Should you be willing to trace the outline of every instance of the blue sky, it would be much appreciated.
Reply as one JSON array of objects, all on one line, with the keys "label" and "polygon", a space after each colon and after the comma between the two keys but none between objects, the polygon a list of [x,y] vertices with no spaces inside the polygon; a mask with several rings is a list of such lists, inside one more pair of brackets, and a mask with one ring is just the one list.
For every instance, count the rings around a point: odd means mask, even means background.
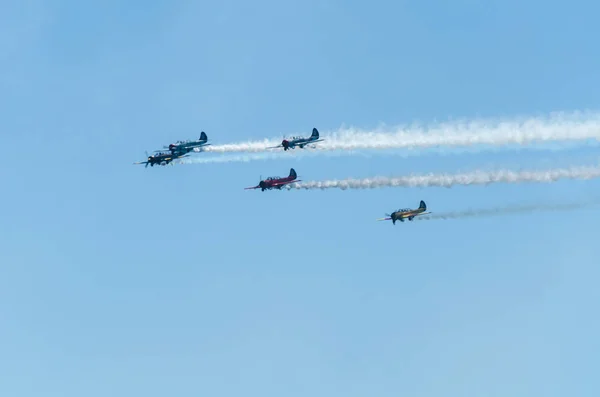
[{"label": "blue sky", "polygon": [[323,134],[344,124],[362,127],[463,118],[541,115],[551,112],[599,108],[598,6],[595,2],[443,1],[252,1],[195,2],[187,1],[103,2],[10,0],[0,4],[0,109],[6,165],[0,169],[3,186],[0,238],[0,390],[2,396],[240,396],[533,396],[597,396],[599,362],[598,277],[597,210],[390,225],[373,220],[398,207],[416,206],[422,198],[433,211],[591,197],[600,191],[598,181],[564,181],[549,185],[503,185],[453,188],[262,192],[242,190],[257,183],[259,175],[286,175],[292,165],[305,180],[438,171],[466,171],[481,167],[568,163],[596,156],[590,148],[565,152],[508,152],[400,157],[313,157],[302,159],[147,168],[132,165],[148,152],[178,139],[196,138],[203,129],[215,144],[308,133],[316,126]]}]

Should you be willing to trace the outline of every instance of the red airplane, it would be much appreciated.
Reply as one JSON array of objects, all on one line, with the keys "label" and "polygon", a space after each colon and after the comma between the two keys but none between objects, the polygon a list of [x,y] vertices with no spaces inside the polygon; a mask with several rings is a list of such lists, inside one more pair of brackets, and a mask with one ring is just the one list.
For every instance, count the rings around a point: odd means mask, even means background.
[{"label": "red airplane", "polygon": [[300,180],[296,180],[297,176],[296,171],[291,167],[289,176],[284,178],[278,177],[270,177],[264,180],[261,180],[257,186],[245,188],[245,190],[252,189],[256,189],[260,188],[263,192],[267,189],[274,189],[272,188],[280,189],[284,186],[291,183],[298,182]]}]

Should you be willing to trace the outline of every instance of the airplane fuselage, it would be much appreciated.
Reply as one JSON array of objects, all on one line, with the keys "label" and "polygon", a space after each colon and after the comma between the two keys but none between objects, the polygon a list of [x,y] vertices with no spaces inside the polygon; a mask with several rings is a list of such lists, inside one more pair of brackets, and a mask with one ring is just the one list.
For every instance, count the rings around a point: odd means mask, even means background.
[{"label": "airplane fuselage", "polygon": [[208,139],[207,135],[203,130],[200,135],[200,139],[196,140],[192,140],[178,141],[174,143],[169,144],[168,148],[172,154],[178,153],[179,154],[186,154],[197,148],[210,144],[207,143]]},{"label": "airplane fuselage", "polygon": [[178,158],[182,156],[180,155],[165,154],[161,154],[159,155],[153,156],[149,156],[147,161],[150,166],[154,166],[155,164],[162,165],[167,165],[173,161],[173,160]]},{"label": "airplane fuselage", "polygon": [[272,188],[280,189],[284,186],[286,186],[283,184],[289,183],[295,180],[297,178],[286,177],[288,178],[281,178],[277,179],[265,180],[259,182],[259,186],[261,189],[263,191],[267,189],[274,189]]},{"label": "airplane fuselage", "polygon": [[251,189],[261,189],[262,192],[268,189],[280,189],[284,186],[290,183],[295,182],[301,182],[297,178],[296,171],[291,167],[290,172],[288,177],[281,177],[273,176],[275,177],[270,177],[264,180],[261,180],[257,186],[249,187],[245,188],[246,190]]},{"label": "airplane fuselage", "polygon": [[407,220],[412,221],[414,217],[419,215],[423,213],[427,210],[427,206],[425,202],[421,200],[418,208],[414,209],[401,209],[392,213],[390,216],[394,225],[397,220],[404,222],[404,219],[409,219]]},{"label": "airplane fuselage", "polygon": [[293,149],[297,146],[301,148],[303,148],[305,145],[310,143],[318,139],[319,138],[298,138],[300,139],[288,140],[283,140],[282,143],[284,150]]},{"label": "airplane fuselage", "polygon": [[291,137],[291,139],[284,139],[281,144],[285,151],[289,149],[295,149],[296,145],[297,146],[303,149],[305,145],[311,144],[309,143],[321,141],[318,130],[315,128],[313,128],[312,135],[306,138],[300,137]]},{"label": "airplane fuselage", "polygon": [[200,147],[206,144],[206,141],[196,141],[194,142],[188,142],[176,144],[170,144],[169,146],[169,150],[173,152],[183,152],[188,153],[198,147]]},{"label": "airplane fuselage", "polygon": [[425,211],[425,209],[414,209],[416,210],[407,211],[399,212],[401,211],[392,212],[391,217],[394,222],[397,220],[404,221],[404,219],[409,219],[411,222],[415,216]]}]

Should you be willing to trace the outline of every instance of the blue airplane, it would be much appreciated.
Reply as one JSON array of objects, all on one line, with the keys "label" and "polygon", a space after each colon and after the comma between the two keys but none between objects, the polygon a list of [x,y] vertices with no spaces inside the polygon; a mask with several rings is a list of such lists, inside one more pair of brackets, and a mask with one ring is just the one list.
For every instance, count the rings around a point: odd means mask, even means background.
[{"label": "blue airplane", "polygon": [[164,166],[169,164],[173,165],[172,161],[179,158],[188,157],[189,155],[181,153],[170,154],[172,153],[160,152],[151,156],[146,153],[147,157],[147,161],[137,162],[133,164],[145,164],[145,168],[149,165],[153,167],[155,164]]},{"label": "blue airplane", "polygon": [[176,143],[172,143],[167,146],[163,147],[170,150],[171,154],[185,154],[202,147],[211,145],[207,143],[208,138],[206,133],[203,130],[200,135],[200,140],[195,140],[177,141]]},{"label": "blue airplane", "polygon": [[324,140],[319,138],[319,133],[317,129],[313,128],[311,136],[307,138],[301,137],[291,137],[288,139],[283,139],[282,143],[278,146],[270,147],[268,148],[278,148],[283,147],[285,152],[289,149],[293,149],[297,146],[301,148],[309,144],[319,142]]}]

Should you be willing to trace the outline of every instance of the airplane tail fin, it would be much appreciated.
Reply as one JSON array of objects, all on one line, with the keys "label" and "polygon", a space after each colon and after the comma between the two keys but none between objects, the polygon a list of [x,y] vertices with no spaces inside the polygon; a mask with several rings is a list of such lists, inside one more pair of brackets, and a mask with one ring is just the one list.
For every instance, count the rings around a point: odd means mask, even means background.
[{"label": "airplane tail fin", "polygon": [[200,135],[200,140],[207,141],[208,137],[207,139],[207,135],[203,130]]},{"label": "airplane tail fin", "polygon": [[295,170],[293,169],[295,168],[291,168],[290,171],[289,177],[294,179],[297,178],[297,174]]},{"label": "airplane tail fin", "polygon": [[315,138],[318,139],[319,137],[319,133],[317,129],[315,128],[313,128],[311,138]]},{"label": "airplane tail fin", "polygon": [[425,211],[427,208],[426,203],[422,200],[421,199],[419,209],[421,209]]}]

